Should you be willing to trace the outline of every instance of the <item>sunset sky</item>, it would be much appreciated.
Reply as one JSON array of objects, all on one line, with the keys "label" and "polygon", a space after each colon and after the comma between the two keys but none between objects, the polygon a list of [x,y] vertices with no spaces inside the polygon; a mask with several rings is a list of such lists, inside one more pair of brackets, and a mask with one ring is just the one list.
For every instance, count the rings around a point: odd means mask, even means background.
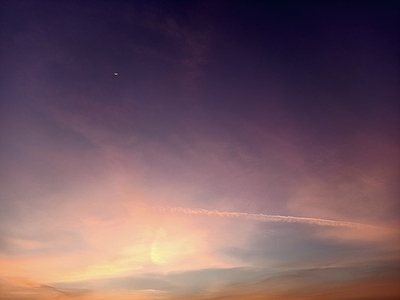
[{"label": "sunset sky", "polygon": [[274,1],[62,1],[1,1],[0,156],[0,300],[74,299],[79,300],[167,300],[358,299],[399,299],[400,253],[400,97],[399,4],[395,1]]}]

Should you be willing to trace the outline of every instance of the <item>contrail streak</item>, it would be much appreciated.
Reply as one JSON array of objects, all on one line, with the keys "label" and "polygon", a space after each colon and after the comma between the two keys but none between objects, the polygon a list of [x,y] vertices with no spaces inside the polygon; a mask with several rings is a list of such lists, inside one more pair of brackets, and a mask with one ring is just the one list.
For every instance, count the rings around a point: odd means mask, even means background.
[{"label": "contrail streak", "polygon": [[237,212],[227,212],[215,210],[211,210],[195,208],[189,208],[169,206],[153,206],[154,209],[165,211],[182,213],[192,215],[199,215],[214,216],[231,218],[235,218],[247,220],[253,220],[265,222],[279,222],[298,223],[314,225],[336,227],[359,228],[379,228],[384,229],[377,226],[352,222],[332,220],[316,218],[301,217],[291,216],[273,215],[261,214],[256,214]]}]

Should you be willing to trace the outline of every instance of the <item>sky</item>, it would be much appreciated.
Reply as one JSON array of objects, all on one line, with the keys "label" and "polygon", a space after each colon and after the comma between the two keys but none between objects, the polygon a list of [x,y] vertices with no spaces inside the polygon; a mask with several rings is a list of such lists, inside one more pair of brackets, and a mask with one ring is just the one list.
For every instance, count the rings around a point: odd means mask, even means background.
[{"label": "sky", "polygon": [[85,300],[155,300],[368,299],[399,300],[400,252],[400,144],[399,3],[394,1],[101,1],[6,1],[1,1],[0,158],[0,300],[68,299]]}]

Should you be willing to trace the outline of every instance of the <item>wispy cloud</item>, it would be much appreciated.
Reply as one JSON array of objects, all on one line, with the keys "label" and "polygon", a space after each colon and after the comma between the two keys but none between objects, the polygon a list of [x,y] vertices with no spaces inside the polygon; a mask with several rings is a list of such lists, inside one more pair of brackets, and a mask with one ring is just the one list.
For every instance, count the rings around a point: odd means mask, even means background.
[{"label": "wispy cloud", "polygon": [[325,226],[337,227],[358,228],[377,228],[386,229],[384,228],[372,225],[345,221],[314,218],[305,217],[289,216],[277,215],[257,214],[238,212],[228,212],[215,210],[211,210],[196,208],[189,208],[169,206],[154,206],[151,208],[164,211],[177,212],[193,215],[199,215],[214,216],[232,218],[236,218],[246,220],[252,220],[266,222],[278,222],[299,223],[312,225]]},{"label": "wispy cloud", "polygon": [[29,280],[28,278],[20,277],[0,277],[0,293],[3,297],[0,299],[72,299],[70,298],[79,299],[87,299],[86,296],[90,295],[91,291],[84,289],[59,289],[52,286]]}]

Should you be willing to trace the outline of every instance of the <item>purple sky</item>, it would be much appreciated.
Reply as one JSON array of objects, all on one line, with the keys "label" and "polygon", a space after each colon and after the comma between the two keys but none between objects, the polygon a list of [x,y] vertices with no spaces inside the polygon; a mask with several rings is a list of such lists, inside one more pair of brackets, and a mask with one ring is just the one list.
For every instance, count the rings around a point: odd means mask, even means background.
[{"label": "purple sky", "polygon": [[1,1],[1,27],[0,134],[0,299],[136,299],[143,300],[248,299],[397,299],[400,295],[397,279],[400,274],[400,222],[399,181],[400,177],[399,4],[394,1],[294,1],[272,2],[250,1],[43,1]]}]

